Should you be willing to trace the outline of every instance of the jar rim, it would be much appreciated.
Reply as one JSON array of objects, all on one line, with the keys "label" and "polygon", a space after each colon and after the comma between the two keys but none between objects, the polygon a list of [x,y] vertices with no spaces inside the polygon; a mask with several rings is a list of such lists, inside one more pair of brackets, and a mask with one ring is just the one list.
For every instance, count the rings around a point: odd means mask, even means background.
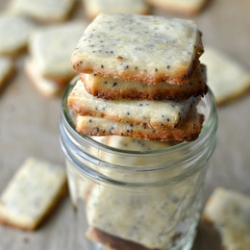
[{"label": "jar rim", "polygon": [[[198,145],[205,140],[208,134],[212,132],[211,137],[215,137],[218,125],[218,118],[216,102],[214,96],[212,92],[209,88],[207,93],[201,100],[197,107],[202,112],[206,111],[205,117],[199,137],[195,141],[182,142],[172,146],[160,149],[142,151],[122,149],[113,147],[102,143],[95,140],[89,136],[82,134],[77,131],[75,127],[75,123],[72,117],[73,111],[68,107],[67,102],[67,98],[72,89],[79,78],[79,76],[75,76],[70,82],[65,89],[62,98],[62,115],[68,124],[71,131],[78,139],[82,140],[103,151],[117,153],[126,155],[127,154],[136,156],[149,155],[155,155],[163,153],[172,153],[178,150],[179,151],[185,150],[188,148],[196,148],[196,145]],[[205,106],[207,107],[202,107],[202,105]],[[206,110],[203,109],[206,108]]]}]

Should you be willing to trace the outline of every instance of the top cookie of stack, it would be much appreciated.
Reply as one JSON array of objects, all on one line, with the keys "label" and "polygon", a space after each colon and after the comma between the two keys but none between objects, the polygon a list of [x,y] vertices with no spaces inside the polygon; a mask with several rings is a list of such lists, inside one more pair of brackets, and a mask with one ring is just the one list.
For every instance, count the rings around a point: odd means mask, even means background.
[{"label": "top cookie of stack", "polygon": [[72,54],[71,61],[74,69],[80,73],[80,79],[68,98],[68,105],[79,116],[76,125],[79,132],[90,135],[121,135],[152,140],[176,140],[180,141],[197,139],[202,125],[202,116],[198,114],[195,107],[201,98],[207,91],[205,72],[205,65],[200,65],[199,58],[203,52],[203,47],[200,33],[195,23],[189,20],[173,19],[157,16],[146,16],[117,13],[113,14],[101,14],[87,27]]}]

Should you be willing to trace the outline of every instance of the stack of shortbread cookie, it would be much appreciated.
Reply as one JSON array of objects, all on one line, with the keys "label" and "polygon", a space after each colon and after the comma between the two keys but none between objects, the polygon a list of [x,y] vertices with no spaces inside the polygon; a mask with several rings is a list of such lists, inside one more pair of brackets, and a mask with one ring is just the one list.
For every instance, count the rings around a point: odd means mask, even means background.
[{"label": "stack of shortbread cookie", "polygon": [[[147,144],[152,142],[148,150],[169,147],[177,142],[194,140],[199,136],[204,117],[198,113],[196,107],[200,100],[207,92],[205,66],[200,64],[199,58],[203,52],[200,32],[192,21],[179,19],[169,19],[157,16],[144,16],[128,14],[100,14],[85,30],[77,46],[72,54],[71,61],[74,69],[81,74],[68,97],[68,106],[77,116],[75,123],[78,132],[90,136],[108,136],[105,143],[113,147],[132,150],[133,146],[139,151],[144,151],[145,145],[141,139],[148,140]],[[161,233],[168,230],[167,221],[171,220],[177,205],[169,198],[174,196],[179,198],[192,193],[195,185],[191,182],[176,190],[156,189],[147,197],[146,203],[142,196],[137,198],[139,207],[131,207],[134,197],[105,185],[92,185],[87,187],[86,210],[86,215],[89,226],[87,237],[93,241],[100,242],[109,249],[137,249],[165,249],[179,232],[172,230],[167,236]],[[108,162],[117,165],[121,164],[118,158],[110,156]],[[116,174],[109,170],[101,173],[112,178],[117,178]],[[132,166],[143,165],[143,161],[137,160],[133,162],[125,161]],[[152,233],[148,228],[153,217],[155,227]],[[163,204],[168,204],[162,211]]]},{"label": "stack of shortbread cookie", "polygon": [[199,64],[199,58],[203,51],[200,32],[192,21],[177,19],[169,19],[157,16],[145,16],[126,14],[100,14],[86,29],[71,57],[73,68],[80,73],[80,79],[75,86],[68,99],[68,105],[78,116],[76,123],[77,130],[83,134],[97,136],[118,135],[150,140],[157,140],[166,141],[170,140],[185,141],[195,140],[198,136],[202,126],[203,116],[197,113],[196,108],[201,96],[205,94],[207,90],[205,75],[205,66]]}]

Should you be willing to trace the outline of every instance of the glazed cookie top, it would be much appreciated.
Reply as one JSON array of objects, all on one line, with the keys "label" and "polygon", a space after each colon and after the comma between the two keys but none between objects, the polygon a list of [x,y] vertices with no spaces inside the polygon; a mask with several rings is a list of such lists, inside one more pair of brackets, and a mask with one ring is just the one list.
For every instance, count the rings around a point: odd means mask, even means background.
[{"label": "glazed cookie top", "polygon": [[154,84],[164,81],[174,84],[182,84],[188,82],[188,78],[192,73],[197,64],[198,58],[203,52],[203,47],[201,41],[201,35],[194,21],[178,19],[170,19],[158,16],[144,16],[128,14],[115,13],[113,14],[100,14],[87,28],[83,34],[71,56],[71,61],[74,69],[79,72],[86,73],[95,73],[100,76],[124,79]]}]

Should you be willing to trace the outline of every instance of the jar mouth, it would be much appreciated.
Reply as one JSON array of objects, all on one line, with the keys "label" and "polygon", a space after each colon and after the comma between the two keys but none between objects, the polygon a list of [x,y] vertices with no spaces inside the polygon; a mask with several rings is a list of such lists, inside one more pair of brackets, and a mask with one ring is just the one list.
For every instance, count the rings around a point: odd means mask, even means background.
[{"label": "jar mouth", "polygon": [[62,116],[65,120],[69,127],[68,127],[77,139],[81,141],[81,140],[104,152],[109,152],[127,155],[140,156],[148,155],[167,154],[165,153],[171,154],[177,151],[181,151],[185,152],[191,148],[194,150],[199,145],[207,139],[211,140],[215,137],[218,125],[218,118],[216,102],[212,93],[209,87],[207,93],[201,100],[197,107],[198,112],[204,115],[204,120],[201,131],[199,136],[196,140],[187,142],[181,142],[166,148],[151,150],[140,151],[132,150],[127,150],[114,147],[104,144],[94,139],[89,136],[79,133],[76,129],[74,120],[76,116],[72,110],[68,107],[67,103],[67,99],[74,86],[79,78],[79,76],[72,79],[66,88],[63,95],[62,100]]}]

